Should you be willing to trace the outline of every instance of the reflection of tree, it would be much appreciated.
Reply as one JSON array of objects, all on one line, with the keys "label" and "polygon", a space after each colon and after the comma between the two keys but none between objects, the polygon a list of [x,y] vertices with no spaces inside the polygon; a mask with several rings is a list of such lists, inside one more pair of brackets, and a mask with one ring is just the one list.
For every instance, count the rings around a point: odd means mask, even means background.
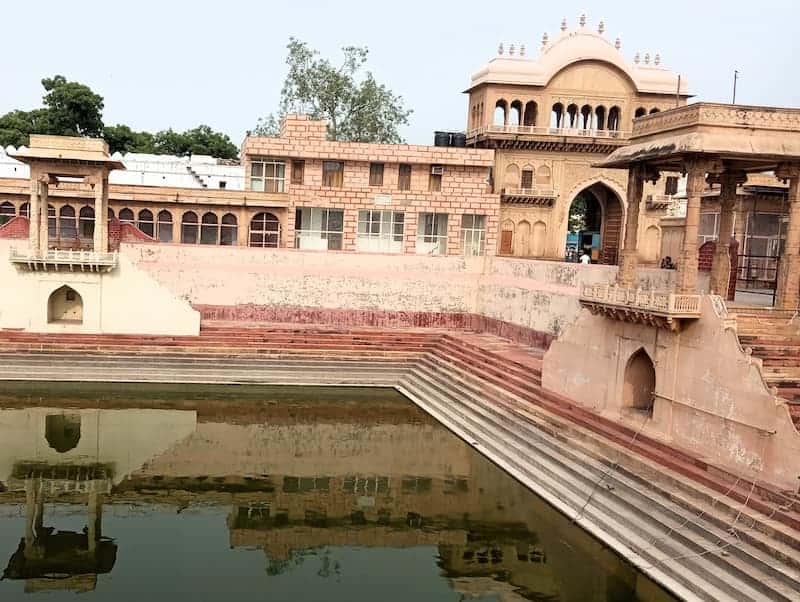
[{"label": "reflection of tree", "polygon": [[331,560],[329,548],[323,548],[321,551],[313,549],[299,550],[300,551],[291,550],[286,558],[269,557],[266,572],[269,576],[275,576],[287,573],[295,567],[301,566],[307,557],[320,555],[321,564],[320,569],[316,572],[318,576],[325,578],[333,576],[338,581],[341,575],[341,566],[338,560]]}]

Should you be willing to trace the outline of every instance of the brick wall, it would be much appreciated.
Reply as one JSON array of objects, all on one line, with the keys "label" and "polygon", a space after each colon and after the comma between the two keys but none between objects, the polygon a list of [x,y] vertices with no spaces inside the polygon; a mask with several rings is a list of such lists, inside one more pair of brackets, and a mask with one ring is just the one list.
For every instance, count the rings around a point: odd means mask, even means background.
[{"label": "brick wall", "polygon": [[29,219],[23,216],[16,216],[0,227],[0,238],[11,239],[27,239],[29,236]]}]

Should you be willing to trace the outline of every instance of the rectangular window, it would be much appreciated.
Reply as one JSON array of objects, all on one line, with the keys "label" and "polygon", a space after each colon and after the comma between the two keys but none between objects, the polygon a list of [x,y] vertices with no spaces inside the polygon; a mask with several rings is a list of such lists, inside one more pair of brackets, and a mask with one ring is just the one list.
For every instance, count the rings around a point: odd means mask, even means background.
[{"label": "rectangular window", "polygon": [[673,195],[677,194],[678,188],[678,177],[674,176],[667,176],[665,179],[665,195]]},{"label": "rectangular window", "polygon": [[398,171],[398,189],[402,191],[406,191],[411,189],[411,165],[407,164],[400,164]]},{"label": "rectangular window", "polygon": [[305,160],[293,160],[292,162],[291,183],[293,184],[302,185],[304,182],[304,174]]},{"label": "rectangular window", "polygon": [[416,254],[435,255],[447,255],[447,241],[448,215],[441,213],[420,213],[418,217],[418,223],[416,249]]},{"label": "rectangular window", "polygon": [[322,187],[332,187],[341,188],[343,185],[343,174],[344,166],[343,162],[335,161],[323,161]]},{"label": "rectangular window", "polygon": [[295,248],[311,250],[341,250],[343,242],[343,210],[316,208],[298,208],[296,212],[295,231]]},{"label": "rectangular window", "polygon": [[439,165],[432,165],[429,180],[429,191],[436,192],[441,191],[443,170],[443,166]]},{"label": "rectangular window", "polygon": [[533,189],[533,175],[534,175],[532,170],[523,170],[521,173],[521,188],[524,190],[529,190]]},{"label": "rectangular window", "polygon": [[404,213],[390,210],[361,210],[358,217],[357,251],[367,252],[403,253],[404,218]]},{"label": "rectangular window", "polygon": [[276,192],[281,193],[285,192],[285,162],[273,160],[256,160],[251,163],[251,173],[250,186],[252,191],[261,192]]},{"label": "rectangular window", "polygon": [[698,244],[701,245],[708,241],[712,241],[717,240],[719,228],[719,213],[701,213],[698,228]]},{"label": "rectangular window", "polygon": [[371,163],[370,165],[369,186],[383,186],[384,168],[384,163]]},{"label": "rectangular window", "polygon": [[464,255],[471,256],[483,255],[485,251],[484,247],[485,229],[485,216],[481,215],[463,214],[461,224],[461,235],[462,251]]}]

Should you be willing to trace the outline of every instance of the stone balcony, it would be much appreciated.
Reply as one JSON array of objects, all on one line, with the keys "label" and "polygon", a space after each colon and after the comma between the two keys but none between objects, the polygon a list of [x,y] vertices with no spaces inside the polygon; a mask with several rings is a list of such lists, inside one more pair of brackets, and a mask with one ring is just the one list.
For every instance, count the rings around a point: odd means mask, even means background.
[{"label": "stone balcony", "polygon": [[30,250],[23,250],[11,248],[9,256],[10,261],[20,269],[31,271],[60,271],[108,273],[118,266],[118,256],[117,252],[109,253],[103,253],[91,251],[78,251],[53,249],[43,253]]},{"label": "stone balcony", "polygon": [[553,205],[558,197],[558,191],[552,187],[535,186],[528,188],[503,188],[501,192],[501,202],[511,204],[518,204],[535,205],[549,207]]},{"label": "stone balcony", "polygon": [[681,294],[651,290],[631,289],[605,284],[583,285],[580,296],[580,304],[596,315],[602,315],[615,320],[664,328],[674,331],[679,330],[685,321],[699,319],[701,295]]},{"label": "stone balcony", "polygon": [[630,132],[617,130],[570,128],[560,128],[545,126],[506,125],[489,125],[470,130],[467,134],[467,142],[468,146],[533,150],[546,150],[555,151],[564,150],[603,153],[609,153],[619,147],[628,143]]}]

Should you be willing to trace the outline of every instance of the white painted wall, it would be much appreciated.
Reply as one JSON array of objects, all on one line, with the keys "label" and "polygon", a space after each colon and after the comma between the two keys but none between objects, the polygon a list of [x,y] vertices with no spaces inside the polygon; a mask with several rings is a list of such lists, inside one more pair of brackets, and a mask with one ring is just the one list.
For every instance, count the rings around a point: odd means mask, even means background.
[{"label": "white painted wall", "polygon": [[[136,266],[126,256],[120,256],[118,268],[107,274],[62,271],[56,272],[31,272],[15,268],[8,259],[10,248],[15,245],[10,241],[0,241],[0,279],[8,292],[0,298],[0,328],[16,328],[37,332],[71,332],[136,334],[198,335],[200,316],[186,301],[177,297]],[[48,324],[47,306],[50,293],[66,284],[82,296],[84,320],[82,324]]]}]

